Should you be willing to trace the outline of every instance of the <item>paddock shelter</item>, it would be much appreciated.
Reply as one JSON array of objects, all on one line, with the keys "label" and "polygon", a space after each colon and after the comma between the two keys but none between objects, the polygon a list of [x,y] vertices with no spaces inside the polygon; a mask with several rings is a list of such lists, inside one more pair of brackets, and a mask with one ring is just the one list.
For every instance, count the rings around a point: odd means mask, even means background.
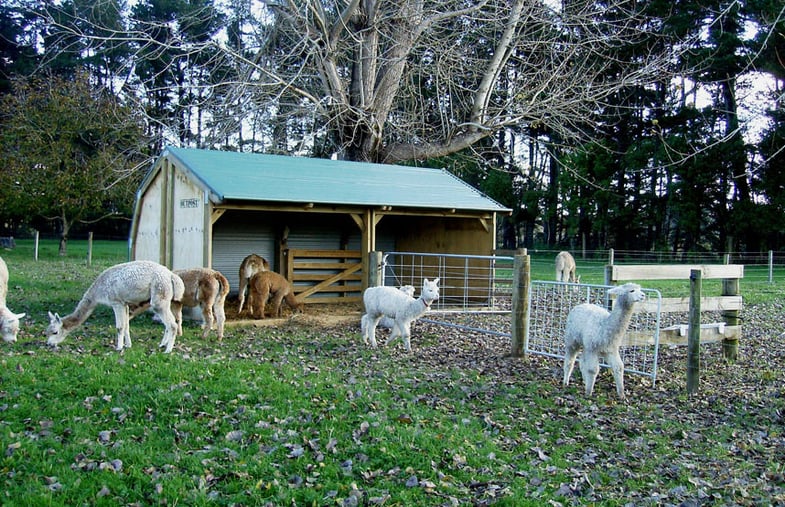
[{"label": "paddock shelter", "polygon": [[157,158],[138,190],[129,241],[130,258],[154,260],[176,270],[205,265],[221,271],[229,280],[233,293],[237,293],[239,264],[251,252],[267,258],[273,270],[286,275],[303,302],[358,302],[367,282],[369,252],[379,250],[490,255],[496,245],[496,216],[511,211],[443,169],[436,169],[236,152],[169,147]]}]

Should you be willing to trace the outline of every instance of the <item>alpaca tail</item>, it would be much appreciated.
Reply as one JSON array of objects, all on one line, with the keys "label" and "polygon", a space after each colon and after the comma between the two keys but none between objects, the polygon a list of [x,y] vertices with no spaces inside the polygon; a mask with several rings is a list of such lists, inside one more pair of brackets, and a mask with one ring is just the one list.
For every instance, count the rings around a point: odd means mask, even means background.
[{"label": "alpaca tail", "polygon": [[184,297],[185,288],[182,280],[177,274],[172,274],[171,281],[173,293],[172,300],[180,302]]},{"label": "alpaca tail", "polygon": [[214,275],[215,279],[218,281],[219,287],[219,293],[216,299],[216,303],[221,302],[225,300],[230,290],[230,286],[228,281],[226,277],[220,272],[216,271]]}]

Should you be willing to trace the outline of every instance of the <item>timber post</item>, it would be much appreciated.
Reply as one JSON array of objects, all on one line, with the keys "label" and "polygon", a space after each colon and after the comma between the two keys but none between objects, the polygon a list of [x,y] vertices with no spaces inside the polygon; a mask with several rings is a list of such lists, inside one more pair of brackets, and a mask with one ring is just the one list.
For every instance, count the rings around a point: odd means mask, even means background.
[{"label": "timber post", "polygon": [[[723,353],[725,360],[731,363],[736,361],[738,356],[738,335],[733,335],[730,337],[725,337],[722,342]],[[722,296],[738,296],[740,292],[740,281],[737,277],[732,279],[722,279]],[[738,326],[740,323],[739,310],[723,310],[722,317],[727,326]]]},{"label": "timber post", "polygon": [[369,253],[369,266],[367,282],[367,287],[373,287],[383,285],[382,281],[383,269],[382,263],[383,261],[383,252],[377,251],[373,251]]},{"label": "timber post", "polygon": [[529,289],[531,280],[530,265],[530,257],[527,253],[527,249],[521,249],[516,254],[514,258],[512,295],[511,350],[511,356],[516,357],[526,357],[526,350],[525,343],[528,335]]},{"label": "timber post", "polygon": [[689,304],[688,333],[687,376],[687,390],[690,395],[697,393],[699,385],[700,371],[700,341],[701,327],[700,318],[701,306],[702,272],[700,269],[692,269],[690,275],[690,300]]}]

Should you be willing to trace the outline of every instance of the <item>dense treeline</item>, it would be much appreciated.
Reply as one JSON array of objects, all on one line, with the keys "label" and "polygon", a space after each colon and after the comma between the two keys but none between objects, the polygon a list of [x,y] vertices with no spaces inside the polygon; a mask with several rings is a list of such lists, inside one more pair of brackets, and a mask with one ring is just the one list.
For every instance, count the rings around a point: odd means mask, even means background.
[{"label": "dense treeline", "polygon": [[446,167],[515,210],[500,226],[500,247],[535,246],[690,251],[785,249],[785,97],[785,6],[779,1],[645,1],[439,0],[296,0],[263,4],[241,0],[142,0],[127,4],[120,0],[16,0],[0,4],[0,146],[5,168],[0,174],[0,217],[4,233],[53,222],[65,241],[73,227],[130,215],[134,192],[150,161],[168,144],[187,146]]}]

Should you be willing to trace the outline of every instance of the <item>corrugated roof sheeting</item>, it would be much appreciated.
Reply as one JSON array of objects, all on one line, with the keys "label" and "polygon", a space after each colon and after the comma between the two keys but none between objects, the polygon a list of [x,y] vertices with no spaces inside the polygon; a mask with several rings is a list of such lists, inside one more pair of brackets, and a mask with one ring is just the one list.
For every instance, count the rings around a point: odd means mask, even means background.
[{"label": "corrugated roof sheeting", "polygon": [[451,174],[445,170],[391,165],[351,162],[299,157],[168,147],[161,156],[171,155],[223,201],[231,200],[314,203],[332,205],[380,206],[509,212],[509,210]]}]

